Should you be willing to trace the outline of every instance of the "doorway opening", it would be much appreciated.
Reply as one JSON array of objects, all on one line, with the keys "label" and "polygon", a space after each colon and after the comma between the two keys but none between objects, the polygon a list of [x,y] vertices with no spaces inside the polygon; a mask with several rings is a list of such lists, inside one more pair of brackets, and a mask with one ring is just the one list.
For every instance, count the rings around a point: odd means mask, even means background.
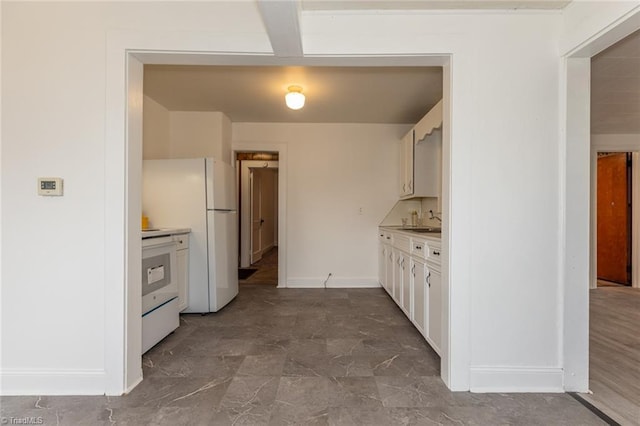
[{"label": "doorway opening", "polygon": [[275,152],[236,152],[236,168],[238,176],[239,236],[239,263],[238,276],[240,284],[278,285],[278,267],[279,189],[279,154]]}]

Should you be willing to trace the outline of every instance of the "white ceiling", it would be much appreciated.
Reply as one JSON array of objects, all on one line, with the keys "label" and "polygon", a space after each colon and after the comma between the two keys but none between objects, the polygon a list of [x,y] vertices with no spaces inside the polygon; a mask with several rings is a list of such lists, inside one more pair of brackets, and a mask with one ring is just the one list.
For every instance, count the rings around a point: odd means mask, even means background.
[{"label": "white ceiling", "polygon": [[512,0],[495,0],[491,1],[479,0],[301,0],[302,10],[416,10],[453,9],[483,10],[484,9],[504,10],[523,9],[563,9],[571,0],[528,0],[524,1]]},{"label": "white ceiling", "polygon": [[591,129],[593,134],[640,134],[640,31],[637,31],[599,54],[592,59],[591,106]]},{"label": "white ceiling", "polygon": [[[442,69],[438,67],[355,67],[193,66],[146,65],[144,79],[144,93],[171,111],[221,111],[228,115],[233,122],[292,122],[381,123],[414,124],[442,98]],[[305,108],[294,112],[285,106],[284,99],[288,85],[299,84],[307,98]]]},{"label": "white ceiling", "polygon": [[[414,124],[442,97],[442,72],[440,68],[394,67],[307,67],[177,66],[147,65],[145,69],[145,94],[171,110],[200,111],[223,111],[235,122],[337,122]],[[592,134],[640,133],[640,30],[592,58]],[[258,0],[261,10],[276,56],[302,57],[301,47],[290,39],[300,37],[297,10],[394,9],[401,10],[422,9],[562,9],[569,1],[530,0],[526,1],[498,0],[494,1],[422,0],[301,0]],[[307,105],[300,112],[286,109],[283,100],[287,87],[292,84],[302,85],[307,98]]]}]

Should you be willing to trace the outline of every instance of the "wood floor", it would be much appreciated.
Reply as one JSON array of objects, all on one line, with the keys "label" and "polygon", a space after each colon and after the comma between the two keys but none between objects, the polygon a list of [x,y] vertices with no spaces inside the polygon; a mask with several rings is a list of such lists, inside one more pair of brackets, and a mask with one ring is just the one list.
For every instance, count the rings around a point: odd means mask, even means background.
[{"label": "wood floor", "polygon": [[584,395],[586,399],[622,425],[640,425],[640,289],[625,287],[603,287],[590,290],[590,388],[594,395]]}]

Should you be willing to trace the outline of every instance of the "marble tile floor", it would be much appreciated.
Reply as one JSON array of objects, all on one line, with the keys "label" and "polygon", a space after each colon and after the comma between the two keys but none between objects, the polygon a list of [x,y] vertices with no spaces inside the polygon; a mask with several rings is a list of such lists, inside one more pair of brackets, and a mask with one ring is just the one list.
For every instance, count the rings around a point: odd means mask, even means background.
[{"label": "marble tile floor", "polygon": [[57,396],[1,397],[0,415],[5,419],[37,418],[44,425],[365,425],[599,425],[604,423],[567,394],[478,394],[449,392],[439,377],[439,359],[382,289],[281,289],[260,285],[244,285],[236,300],[219,313],[207,315],[182,315],[180,328],[143,356],[144,381],[129,394],[119,397],[95,396]]}]

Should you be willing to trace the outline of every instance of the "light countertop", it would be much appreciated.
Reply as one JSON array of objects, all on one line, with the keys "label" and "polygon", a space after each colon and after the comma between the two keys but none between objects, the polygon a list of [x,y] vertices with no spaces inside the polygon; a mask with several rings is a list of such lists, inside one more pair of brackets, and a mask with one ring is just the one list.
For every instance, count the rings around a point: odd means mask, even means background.
[{"label": "light countertop", "polygon": [[424,233],[416,232],[416,229],[422,229],[430,227],[420,227],[414,228],[407,226],[408,227],[398,226],[379,226],[380,229],[396,232],[410,236],[415,238],[416,237],[422,238],[426,240],[430,240],[440,242],[441,240],[441,233]]},{"label": "light countertop", "polygon": [[192,229],[188,228],[153,228],[146,230],[142,230],[141,233],[142,239],[154,237],[190,233]]}]

